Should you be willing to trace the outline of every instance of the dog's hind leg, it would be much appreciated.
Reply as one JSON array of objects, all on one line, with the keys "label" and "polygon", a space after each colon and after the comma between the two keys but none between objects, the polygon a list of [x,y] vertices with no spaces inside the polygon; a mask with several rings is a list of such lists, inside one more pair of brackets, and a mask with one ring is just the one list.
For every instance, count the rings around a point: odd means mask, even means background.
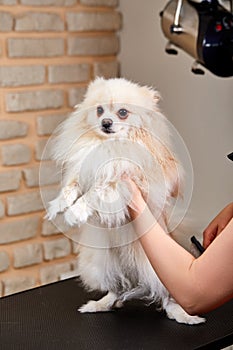
[{"label": "dog's hind leg", "polygon": [[192,316],[187,313],[179,304],[177,304],[173,298],[170,297],[166,300],[164,300],[163,305],[164,308],[167,314],[168,318],[173,319],[174,319],[179,323],[189,324],[192,325],[201,323],[205,322],[205,319],[201,317],[197,316]]},{"label": "dog's hind leg", "polygon": [[112,292],[108,292],[108,294],[103,297],[99,300],[98,301],[90,300],[90,301],[79,308],[78,311],[82,313],[87,313],[102,312],[106,312],[112,310],[113,307],[118,298],[116,294]]}]

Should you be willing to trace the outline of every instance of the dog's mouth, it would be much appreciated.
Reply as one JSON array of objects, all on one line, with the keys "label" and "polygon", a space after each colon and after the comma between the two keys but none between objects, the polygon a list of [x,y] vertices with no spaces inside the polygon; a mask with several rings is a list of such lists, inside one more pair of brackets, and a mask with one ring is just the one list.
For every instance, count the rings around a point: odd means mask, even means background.
[{"label": "dog's mouth", "polygon": [[109,128],[106,128],[102,127],[101,129],[104,133],[109,134],[115,133],[115,131]]}]

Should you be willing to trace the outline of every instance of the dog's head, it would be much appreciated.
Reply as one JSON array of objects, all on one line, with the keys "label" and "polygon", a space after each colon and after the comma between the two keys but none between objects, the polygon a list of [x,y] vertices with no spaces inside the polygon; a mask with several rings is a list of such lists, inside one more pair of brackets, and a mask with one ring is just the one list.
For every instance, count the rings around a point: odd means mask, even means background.
[{"label": "dog's head", "polygon": [[[159,96],[158,92],[148,87],[135,84],[122,78],[116,79],[108,79],[98,78],[89,85],[89,86],[83,102],[79,107],[87,111],[86,121],[88,125],[94,129],[96,133],[105,137],[128,137],[131,129],[136,127],[137,128],[146,127],[145,122],[145,116],[148,111],[158,111],[158,104]],[[147,120],[147,125],[149,120]]]}]

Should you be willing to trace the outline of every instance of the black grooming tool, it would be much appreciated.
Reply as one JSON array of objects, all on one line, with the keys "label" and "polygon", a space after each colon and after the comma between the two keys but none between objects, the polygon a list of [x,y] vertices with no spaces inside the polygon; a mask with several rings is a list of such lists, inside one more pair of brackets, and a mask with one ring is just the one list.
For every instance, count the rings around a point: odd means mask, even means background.
[{"label": "black grooming tool", "polygon": [[233,160],[233,152],[229,154],[227,156],[232,162]]},{"label": "black grooming tool", "polygon": [[196,238],[197,237],[193,236],[191,237],[191,241],[196,247],[200,253],[201,255],[205,250],[205,249],[201,244]]}]

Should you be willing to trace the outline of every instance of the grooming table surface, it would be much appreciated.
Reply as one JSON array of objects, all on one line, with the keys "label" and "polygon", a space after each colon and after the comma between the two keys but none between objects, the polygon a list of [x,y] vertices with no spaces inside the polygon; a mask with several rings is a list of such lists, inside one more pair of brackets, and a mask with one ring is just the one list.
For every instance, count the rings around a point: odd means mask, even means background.
[{"label": "grooming table surface", "polygon": [[103,350],[110,349],[119,350],[160,349],[164,350],[185,349],[219,349],[233,343],[233,300],[214,311],[206,315],[207,322],[196,326],[182,325],[166,318],[164,314],[155,310],[155,306],[146,307],[140,302],[128,302],[124,308],[107,313],[81,314],[76,310],[81,305],[97,295],[85,293],[77,279],[70,279],[6,297],[0,299],[0,350],[10,349],[35,350],[40,349],[47,350],[88,350]]}]

